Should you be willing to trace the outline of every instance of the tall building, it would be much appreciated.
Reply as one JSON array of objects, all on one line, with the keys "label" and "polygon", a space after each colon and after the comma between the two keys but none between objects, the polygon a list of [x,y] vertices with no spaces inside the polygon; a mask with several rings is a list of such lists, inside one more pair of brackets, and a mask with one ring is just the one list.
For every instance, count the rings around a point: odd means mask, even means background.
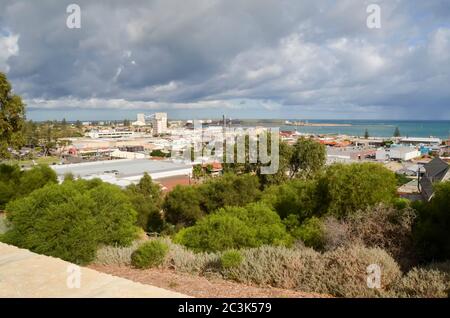
[{"label": "tall building", "polygon": [[162,134],[167,132],[167,113],[155,113],[152,117],[153,134],[156,135]]},{"label": "tall building", "polygon": [[137,121],[133,122],[132,125],[135,126],[144,126],[146,125],[145,118],[145,114],[141,113],[140,113],[138,114],[137,115]]}]

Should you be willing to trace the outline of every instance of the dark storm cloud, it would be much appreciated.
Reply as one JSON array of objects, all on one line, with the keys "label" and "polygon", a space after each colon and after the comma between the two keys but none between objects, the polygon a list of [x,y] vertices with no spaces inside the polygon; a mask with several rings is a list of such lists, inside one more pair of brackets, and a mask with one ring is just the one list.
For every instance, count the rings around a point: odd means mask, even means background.
[{"label": "dark storm cloud", "polygon": [[[302,115],[303,111],[320,117],[324,114],[346,114],[359,117],[388,117],[391,113],[401,118],[412,116],[431,118],[450,118],[450,24],[450,6],[448,1],[329,1],[266,0],[222,1],[217,0],[161,1],[10,1],[0,0],[0,69],[7,72],[17,91],[25,97],[30,109],[179,109],[228,109],[237,111],[239,115],[258,117],[258,110],[270,110],[274,113]],[[72,2],[79,4],[82,11],[82,27],[76,31],[66,28],[66,6]],[[380,4],[383,27],[377,31],[366,27],[366,6],[372,2]]]}]

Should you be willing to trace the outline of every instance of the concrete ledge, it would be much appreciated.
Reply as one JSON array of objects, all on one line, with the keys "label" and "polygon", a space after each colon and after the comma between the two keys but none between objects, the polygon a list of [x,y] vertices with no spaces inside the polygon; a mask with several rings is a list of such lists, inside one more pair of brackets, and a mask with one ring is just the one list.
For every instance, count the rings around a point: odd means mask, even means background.
[{"label": "concrete ledge", "polygon": [[[55,258],[38,254],[6,244],[0,243],[0,297],[53,298],[68,298],[72,297],[89,298],[95,297],[104,298],[183,298],[188,296],[149,285],[140,284],[129,280],[98,272],[94,270],[77,266],[71,263]],[[76,283],[78,276],[80,284],[78,289]]]}]

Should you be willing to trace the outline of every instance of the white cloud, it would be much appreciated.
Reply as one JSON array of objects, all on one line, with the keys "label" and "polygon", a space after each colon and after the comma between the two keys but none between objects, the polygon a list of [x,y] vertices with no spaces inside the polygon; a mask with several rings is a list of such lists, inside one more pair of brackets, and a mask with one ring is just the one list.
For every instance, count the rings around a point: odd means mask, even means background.
[{"label": "white cloud", "polygon": [[19,51],[19,47],[18,43],[19,39],[19,35],[14,35],[10,34],[5,36],[0,34],[0,71],[8,72],[10,68],[8,64],[8,60],[11,56],[15,56],[18,55]]}]

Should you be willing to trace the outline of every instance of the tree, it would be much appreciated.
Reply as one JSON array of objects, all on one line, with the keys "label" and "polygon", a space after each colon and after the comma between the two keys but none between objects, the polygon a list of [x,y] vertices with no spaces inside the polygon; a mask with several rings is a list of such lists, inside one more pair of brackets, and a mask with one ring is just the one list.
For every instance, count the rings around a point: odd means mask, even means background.
[{"label": "tree", "polygon": [[393,135],[395,137],[400,137],[401,135],[399,128],[400,127],[396,127]]},{"label": "tree", "polygon": [[292,155],[292,146],[291,146],[284,142],[279,142],[279,167],[276,173],[272,174],[258,174],[261,185],[264,187],[281,184],[285,182],[289,179],[289,174],[290,162]]},{"label": "tree", "polygon": [[163,224],[161,212],[163,199],[160,186],[154,183],[148,173],[144,173],[144,175],[141,179],[138,184],[133,184],[128,186],[125,191],[138,214],[137,221],[137,225],[144,229],[146,231],[155,232],[159,232],[162,230]]},{"label": "tree", "polygon": [[396,197],[397,184],[395,174],[380,164],[374,163],[357,163],[353,164],[335,164],[329,167],[326,172],[320,179],[318,183],[318,194],[320,202],[322,202],[327,212],[338,217],[344,217],[357,211],[382,202],[391,203]]},{"label": "tree", "polygon": [[264,191],[262,197],[262,201],[275,210],[279,214],[282,219],[284,219],[291,215],[295,215],[299,222],[300,222],[316,214],[320,211],[319,204],[320,206],[320,201],[316,194],[317,186],[315,181],[311,181],[296,179],[294,179],[278,186],[271,186]]},{"label": "tree", "polygon": [[180,226],[190,226],[205,215],[201,208],[202,198],[197,186],[184,186],[178,185],[170,192],[169,192],[165,198],[163,206],[165,220],[172,224]]},{"label": "tree", "polygon": [[205,213],[210,213],[220,208],[227,206],[243,206],[251,202],[257,201],[260,197],[260,184],[257,176],[248,174],[238,175],[227,173],[220,177],[211,179],[206,182],[199,187],[202,198],[202,208]]},{"label": "tree", "polygon": [[47,166],[42,165],[36,166],[31,169],[22,171],[17,165],[0,164],[0,209],[4,209],[7,203],[12,200],[23,197],[40,188],[50,183],[57,183],[57,177],[55,172]]},{"label": "tree", "polygon": [[193,166],[193,178],[196,179],[200,179],[206,175],[205,170],[204,172],[202,165],[200,164],[198,164]]},{"label": "tree", "polygon": [[57,183],[57,175],[53,169],[46,165],[38,165],[29,170],[23,171],[21,176],[19,180],[19,186],[16,192],[16,197],[22,197],[27,195],[37,189],[41,188],[50,183]]},{"label": "tree", "polygon": [[313,217],[306,220],[302,223],[295,227],[290,231],[291,235],[297,239],[301,240],[306,246],[311,247],[317,250],[323,250],[325,243],[325,234],[324,227],[321,220],[317,217]]},{"label": "tree", "polygon": [[364,138],[367,139],[370,137],[368,129],[365,129]]},{"label": "tree", "polygon": [[292,154],[290,160],[290,178],[297,177],[304,179],[308,179],[312,177],[322,170],[326,162],[326,150],[325,146],[313,140],[302,137],[297,140],[292,150]]},{"label": "tree", "polygon": [[170,153],[166,153],[159,149],[155,149],[157,150],[151,150],[153,151],[149,154],[153,157],[170,157]]},{"label": "tree", "polygon": [[93,260],[97,249],[101,245],[115,245],[124,246],[129,245],[136,236],[136,213],[128,199],[119,187],[96,180],[95,182],[80,180],[56,184],[50,184],[33,192],[29,196],[10,202],[6,208],[8,220],[11,226],[10,230],[3,235],[2,239],[7,243],[42,254],[56,257],[79,264],[85,264]]},{"label": "tree", "polygon": [[425,260],[450,260],[450,181],[435,184],[435,192],[430,202],[419,204],[416,208],[418,211],[418,217],[413,229],[415,244],[420,255]]},{"label": "tree", "polygon": [[32,147],[37,147],[39,144],[39,138],[38,125],[31,120],[24,123],[23,132],[24,137],[25,145]]},{"label": "tree", "polygon": [[23,130],[25,119],[25,105],[22,101],[21,97],[12,93],[12,89],[11,85],[7,79],[5,74],[0,72],[0,158],[10,158],[10,153],[8,148],[18,149],[23,146],[24,142]]},{"label": "tree", "polygon": [[212,252],[249,247],[255,247],[267,244],[270,245],[289,245],[291,242],[291,238],[287,232],[278,215],[268,207],[261,203],[253,203],[243,207],[225,207],[212,214],[205,217],[197,222],[194,226],[183,229],[175,236],[175,242],[182,244],[195,251],[205,251]]}]

